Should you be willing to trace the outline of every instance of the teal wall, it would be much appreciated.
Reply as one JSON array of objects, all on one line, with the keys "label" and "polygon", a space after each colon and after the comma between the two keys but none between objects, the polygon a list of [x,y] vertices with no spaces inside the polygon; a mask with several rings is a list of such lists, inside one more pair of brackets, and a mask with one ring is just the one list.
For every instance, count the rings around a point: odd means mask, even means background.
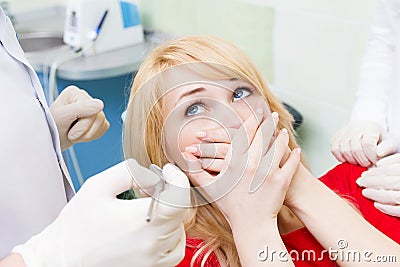
[{"label": "teal wall", "polygon": [[267,80],[272,84],[274,75],[273,68],[274,64],[273,51],[274,19],[275,13],[273,8],[266,6],[255,5],[240,1],[224,0],[142,0],[141,4],[143,24],[146,28],[160,30],[177,35],[198,34],[206,34],[215,35],[226,39],[234,43],[241,48],[248,54]]}]

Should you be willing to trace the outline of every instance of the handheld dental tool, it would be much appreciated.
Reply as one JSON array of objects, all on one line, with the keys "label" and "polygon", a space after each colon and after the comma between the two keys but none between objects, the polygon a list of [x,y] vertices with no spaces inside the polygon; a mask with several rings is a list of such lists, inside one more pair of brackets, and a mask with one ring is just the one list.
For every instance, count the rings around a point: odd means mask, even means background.
[{"label": "handheld dental tool", "polygon": [[158,166],[154,164],[149,165],[149,169],[159,176],[160,180],[156,185],[155,188],[154,194],[153,194],[149,209],[147,214],[146,221],[149,222],[151,221],[152,216],[155,203],[156,199],[157,201],[162,191],[164,190],[165,186],[165,180],[162,173],[162,169]]}]

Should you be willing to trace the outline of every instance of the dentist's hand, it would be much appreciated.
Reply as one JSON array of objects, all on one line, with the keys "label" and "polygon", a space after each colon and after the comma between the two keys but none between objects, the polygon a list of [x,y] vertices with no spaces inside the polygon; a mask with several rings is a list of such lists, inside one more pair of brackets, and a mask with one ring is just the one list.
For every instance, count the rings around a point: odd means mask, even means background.
[{"label": "dentist's hand", "polygon": [[393,136],[392,136],[377,123],[372,121],[354,121],[336,133],[333,137],[331,143],[331,150],[336,159],[342,162],[348,162],[354,164],[358,164],[364,167],[368,167],[375,163],[381,158],[396,153],[399,144]]},{"label": "dentist's hand", "polygon": [[69,86],[63,90],[57,99],[51,105],[50,110],[56,123],[60,138],[61,148],[63,151],[75,143],[84,142],[88,142],[100,138],[108,129],[110,125],[105,116],[103,109],[104,105],[101,100],[92,98],[87,92],[74,86]]},{"label": "dentist's hand", "polygon": [[[187,210],[173,207],[157,202],[153,211],[152,222],[146,222],[146,216],[152,198],[144,198],[132,200],[120,200],[115,197],[120,193],[132,187],[132,180],[129,170],[133,170],[133,174],[144,174],[143,178],[135,176],[135,180],[140,179],[141,186],[152,187],[160,180],[153,172],[140,166],[135,160],[129,159],[89,179],[77,194],[62,211],[57,219],[42,232],[29,240],[25,244],[15,247],[13,252],[21,254],[27,267],[59,266],[68,267],[82,266],[91,267],[124,267],[128,266],[147,267],[153,267],[176,266],[184,256],[185,242],[185,234],[182,221],[186,218]],[[171,165],[167,164],[162,171],[168,183],[177,184],[181,186],[188,186],[187,177],[180,171]],[[168,203],[170,197],[179,198],[183,202],[190,202],[189,190],[180,196],[173,196],[168,188],[160,196],[161,200]]]},{"label": "dentist's hand", "polygon": [[361,177],[357,181],[358,186],[365,187],[361,194],[375,202],[374,204],[376,208],[385,213],[396,217],[400,217],[400,154],[395,154],[382,159],[376,163],[377,167],[363,173]]}]

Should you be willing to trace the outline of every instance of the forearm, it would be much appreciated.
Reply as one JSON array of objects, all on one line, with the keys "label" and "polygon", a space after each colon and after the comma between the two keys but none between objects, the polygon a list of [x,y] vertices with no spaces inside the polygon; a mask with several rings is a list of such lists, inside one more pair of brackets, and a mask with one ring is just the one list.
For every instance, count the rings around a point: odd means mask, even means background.
[{"label": "forearm", "polygon": [[22,258],[19,254],[11,254],[2,260],[0,260],[0,267],[26,267],[26,266],[23,259]]},{"label": "forearm", "polygon": [[289,254],[282,240],[276,222],[262,226],[256,227],[245,225],[240,226],[242,227],[233,227],[233,234],[236,246],[242,266],[246,267],[265,266],[294,266]]},{"label": "forearm", "polygon": [[[342,266],[365,266],[370,259],[372,264],[375,256],[382,255],[394,256],[400,260],[400,246],[375,228],[370,224],[347,202],[333,192],[322,183],[316,179],[306,169],[300,168],[298,175],[302,177],[297,182],[297,189],[300,191],[295,200],[290,203],[290,208],[299,218],[324,248],[339,251],[346,257],[338,258],[337,262]],[[360,260],[351,258],[353,254],[351,252],[361,255]],[[369,251],[371,253],[369,257],[362,256]],[[385,266],[391,266],[390,263],[385,263]],[[395,266],[399,263],[391,263]],[[337,243],[343,240],[341,244]]]}]

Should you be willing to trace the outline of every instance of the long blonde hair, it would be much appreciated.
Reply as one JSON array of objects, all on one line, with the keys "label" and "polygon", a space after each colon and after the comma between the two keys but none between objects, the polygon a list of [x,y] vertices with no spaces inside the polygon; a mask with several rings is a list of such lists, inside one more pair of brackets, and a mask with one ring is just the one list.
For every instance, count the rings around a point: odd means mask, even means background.
[{"label": "long blonde hair", "polygon": [[[152,51],[142,64],[134,80],[129,101],[124,132],[124,150],[126,157],[133,157],[142,165],[147,166],[152,163],[162,166],[169,162],[162,148],[162,135],[161,130],[163,123],[162,103],[158,100],[162,95],[163,91],[159,82],[154,77],[161,72],[177,65],[194,62],[209,62],[218,64],[234,71],[238,75],[255,86],[267,102],[272,112],[276,111],[279,115],[278,129],[286,128],[289,132],[289,145],[291,149],[297,147],[292,126],[293,118],[289,112],[285,109],[280,100],[273,95],[259,72],[248,57],[234,45],[217,37],[205,36],[187,36],[164,44]],[[210,204],[193,208],[190,217],[184,226],[189,237],[199,239],[204,241],[191,263],[201,259],[203,267],[210,253],[214,253],[221,265],[236,267],[241,265],[230,227],[222,213],[215,207]],[[218,70],[227,77],[233,75],[226,72],[226,68]],[[146,89],[142,88],[146,83]]]}]

